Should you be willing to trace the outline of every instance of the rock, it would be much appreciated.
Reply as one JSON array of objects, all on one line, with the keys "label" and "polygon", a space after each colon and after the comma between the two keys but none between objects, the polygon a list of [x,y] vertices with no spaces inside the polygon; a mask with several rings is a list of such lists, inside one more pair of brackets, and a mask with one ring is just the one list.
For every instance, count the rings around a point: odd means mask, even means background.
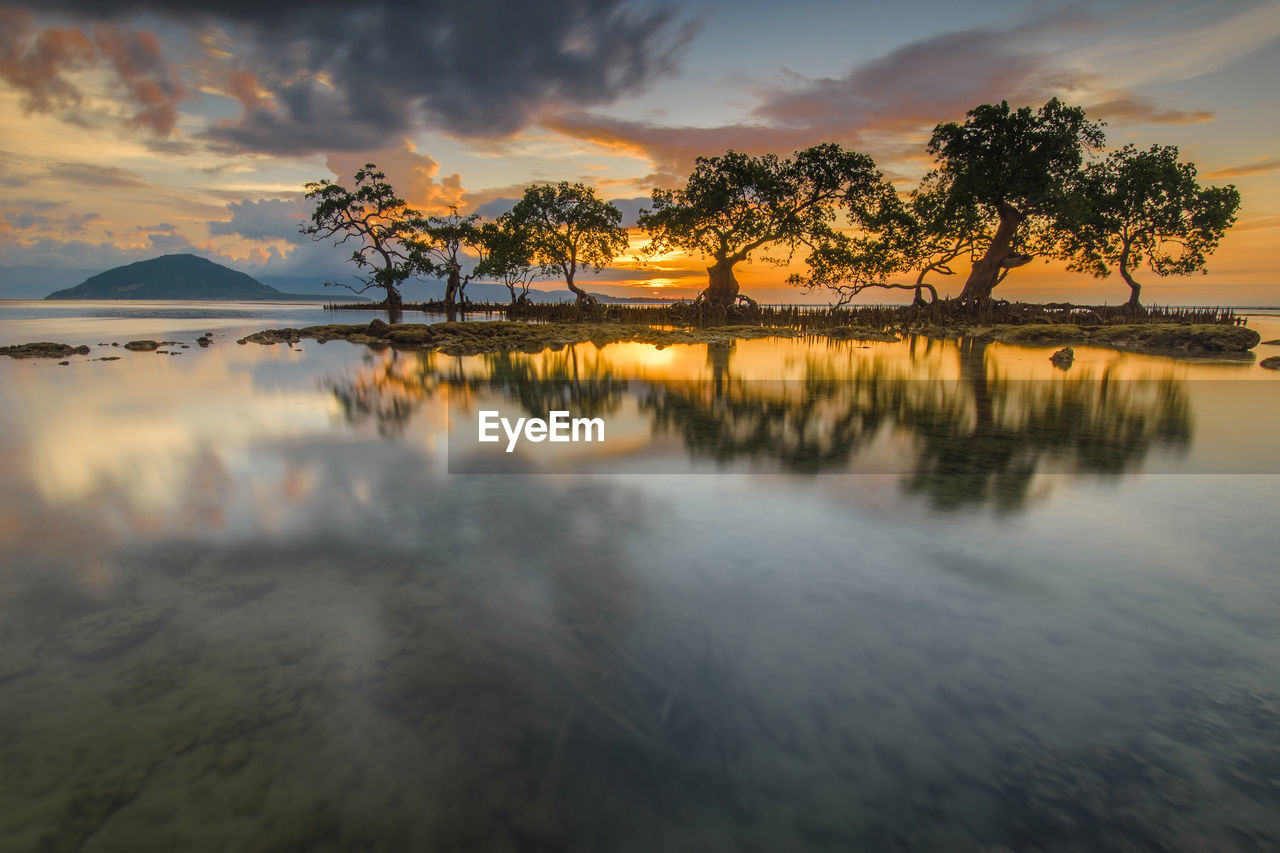
[{"label": "rock", "polygon": [[104,356],[93,360],[100,361],[112,361],[119,360],[122,358],[118,356]]},{"label": "rock", "polygon": [[1280,339],[1275,339],[1271,340],[1262,342],[1262,345],[1280,345]]},{"label": "rock", "polygon": [[131,351],[154,351],[160,346],[159,342],[152,340],[134,340],[124,344],[125,349]]},{"label": "rock", "polygon": [[1051,363],[1056,367],[1065,370],[1071,367],[1074,360],[1074,350],[1070,347],[1065,347],[1056,351],[1050,358]]},{"label": "rock", "polygon": [[72,355],[83,355],[88,354],[90,350],[87,345],[75,346],[52,342],[33,342],[31,343],[0,347],[0,355],[7,355],[14,358],[66,358]]},{"label": "rock", "polygon": [[1280,370],[1280,356],[1273,356],[1262,360],[1259,364],[1264,368],[1274,370]]},{"label": "rock", "polygon": [[391,325],[380,319],[374,318],[365,328],[364,333],[370,337],[377,338],[381,337],[391,330]]},{"label": "rock", "polygon": [[70,364],[70,362],[68,361],[61,361],[57,363],[60,365],[58,366],[66,366]]},{"label": "rock", "polygon": [[196,340],[196,342],[200,347],[205,348],[211,345],[212,341],[206,337],[201,337]]},{"label": "rock", "polygon": [[254,333],[238,340],[241,345],[249,342],[268,345],[279,343],[285,343],[290,344],[298,342],[301,338],[298,329],[285,328],[287,329],[269,329]]}]

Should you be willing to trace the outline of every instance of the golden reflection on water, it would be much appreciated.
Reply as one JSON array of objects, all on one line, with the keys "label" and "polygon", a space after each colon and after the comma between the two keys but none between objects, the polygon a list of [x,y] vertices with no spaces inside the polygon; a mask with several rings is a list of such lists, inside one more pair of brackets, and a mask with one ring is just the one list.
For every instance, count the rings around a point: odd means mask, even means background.
[{"label": "golden reflection on water", "polygon": [[[501,353],[466,357],[388,352],[370,357],[356,374],[337,377],[328,386],[351,424],[371,425],[383,436],[404,437],[440,431],[446,410],[453,463],[483,456],[475,437],[478,410],[497,409],[503,417],[545,417],[550,410],[567,409],[575,416],[606,417],[613,440],[602,445],[534,446],[518,468],[458,467],[456,471],[683,471],[700,459],[720,466],[742,460],[799,472],[907,473],[906,485],[942,507],[990,502],[1007,510],[1049,489],[1038,477],[1057,472],[1109,477],[1156,463],[1176,468],[1192,446],[1200,408],[1211,408],[1199,465],[1242,471],[1241,455],[1265,448],[1261,434],[1242,446],[1226,440],[1224,413],[1237,418],[1246,388],[1200,380],[1257,376],[1257,365],[1230,358],[1192,360],[1080,347],[1076,362],[1066,371],[1048,361],[1054,349],[917,338],[895,343],[765,339],[659,348],[643,344],[577,345],[536,353]],[[621,457],[636,463],[630,467],[573,467],[573,460],[609,461]],[[1277,396],[1265,393],[1246,398],[1258,410],[1276,409]]]},{"label": "golden reflection on water", "polygon": [[[271,446],[314,439],[333,440],[345,434],[395,437],[420,465],[444,469],[450,440],[465,443],[481,408],[537,417],[556,407],[608,419],[610,439],[603,445],[541,446],[542,471],[581,458],[663,460],[667,470],[682,470],[693,460],[767,459],[790,470],[907,471],[915,475],[974,444],[984,428],[1006,445],[1031,432],[1042,451],[1019,463],[1035,473],[1106,469],[1076,444],[1123,438],[1130,450],[1113,454],[1114,471],[1130,470],[1153,450],[1184,452],[1195,432],[1197,452],[1239,467],[1229,435],[1244,438],[1243,447],[1261,447],[1278,411],[1275,394],[1255,394],[1248,419],[1239,417],[1239,396],[1221,384],[1196,380],[1280,378],[1247,360],[1176,358],[1080,346],[1068,372],[1049,363],[1054,349],[917,338],[895,343],[766,338],[711,345],[583,344],[530,354],[508,353],[460,357],[431,353],[372,352],[344,343],[238,347],[225,338],[212,348],[175,350],[179,356],[123,352],[116,362],[14,362],[1,365],[5,401],[0,469],[8,482],[24,481],[47,506],[110,505],[99,515],[135,534],[184,526],[210,530],[238,524],[273,530],[287,524],[289,509],[317,488],[315,473],[273,454]],[[1074,435],[1046,436],[1063,406],[1089,409]],[[1091,383],[1142,380],[1102,402]],[[1169,427],[1171,393],[1187,408],[1183,427]],[[1022,450],[1005,449],[1005,462],[973,456],[970,466],[1012,465]],[[0,517],[0,535],[15,536],[22,525],[10,512]],[[1028,484],[1019,491],[1031,495],[1044,486]],[[944,432],[953,446],[948,451],[937,442]],[[349,493],[358,501],[360,482],[353,480]]]}]

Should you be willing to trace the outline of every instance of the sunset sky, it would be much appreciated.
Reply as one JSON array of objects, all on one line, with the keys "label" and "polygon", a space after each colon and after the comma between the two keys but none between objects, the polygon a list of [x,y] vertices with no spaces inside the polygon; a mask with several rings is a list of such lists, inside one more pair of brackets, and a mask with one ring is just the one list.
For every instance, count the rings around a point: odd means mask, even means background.
[{"label": "sunset sky", "polygon": [[[166,253],[191,251],[254,275],[329,278],[346,275],[345,252],[298,235],[306,180],[348,178],[357,165],[375,161],[410,202],[427,211],[500,212],[532,182],[567,180],[591,183],[633,218],[653,187],[678,185],[698,154],[780,152],[831,139],[867,153],[904,192],[931,166],[923,147],[933,126],[984,102],[1039,105],[1055,94],[1106,123],[1109,146],[1175,144],[1209,184],[1235,183],[1243,197],[1241,216],[1202,276],[1144,280],[1144,300],[1157,303],[1280,304],[1280,108],[1280,2],[979,2],[620,2],[616,0],[485,0],[422,3],[224,0],[195,7],[151,0],[49,0],[0,5],[0,265],[97,271]],[[588,288],[618,295],[693,295],[704,285],[706,261],[673,256],[641,268],[623,258]],[[996,294],[1011,298],[1122,302],[1128,290],[1117,276],[1098,281],[1039,262],[1013,272]],[[778,268],[756,263],[739,271],[744,291],[766,301],[804,301]],[[957,294],[964,276],[936,280],[943,293]]]}]

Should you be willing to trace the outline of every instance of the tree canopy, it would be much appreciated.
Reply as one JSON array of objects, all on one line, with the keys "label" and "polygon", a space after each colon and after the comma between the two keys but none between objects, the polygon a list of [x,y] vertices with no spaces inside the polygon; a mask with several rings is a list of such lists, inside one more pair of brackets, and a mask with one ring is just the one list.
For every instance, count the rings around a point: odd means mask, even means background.
[{"label": "tree canopy", "polygon": [[813,250],[841,239],[835,223],[839,203],[881,190],[882,182],[871,158],[833,143],[824,143],[798,151],[786,160],[772,154],[753,156],[732,150],[721,156],[699,157],[684,187],[677,189],[655,189],[652,194],[653,210],[643,210],[638,222],[652,238],[645,252],[651,256],[677,249],[698,253],[714,261],[708,268],[708,286],[699,298],[702,302],[726,308],[739,298],[739,286],[732,270],[736,264],[750,260],[752,254],[770,247],[775,253],[761,260],[785,266],[802,246]]},{"label": "tree canopy", "polygon": [[482,278],[492,278],[503,284],[509,291],[512,305],[528,303],[528,292],[532,283],[542,272],[541,267],[533,260],[534,249],[531,230],[506,213],[495,222],[487,222],[481,225],[479,242],[481,258],[474,271],[474,276]]},{"label": "tree canopy", "polygon": [[421,222],[422,239],[416,247],[415,257],[422,268],[430,270],[430,274],[446,281],[444,301],[447,308],[451,308],[462,297],[466,284],[476,276],[475,270],[466,275],[462,275],[462,253],[468,249],[478,253],[481,237],[478,214],[460,216],[454,207],[447,216],[429,218]]},{"label": "tree canopy", "polygon": [[350,258],[359,271],[360,287],[331,282],[326,284],[344,287],[358,293],[380,288],[385,294],[383,304],[390,310],[400,310],[402,299],[399,288],[407,279],[425,273],[417,249],[424,237],[422,215],[396,195],[383,173],[370,162],[354,173],[354,190],[324,179],[305,184],[305,198],[316,203],[309,222],[299,229],[317,240],[333,239],[335,245],[342,245],[354,240],[357,244]]},{"label": "tree canopy", "polygon": [[[843,305],[871,286],[912,290],[917,305],[938,302],[938,278],[970,266],[958,301],[984,304],[1009,272],[1038,256],[1067,262],[1068,269],[1106,277],[1114,267],[1130,287],[1130,306],[1141,307],[1135,271],[1144,266],[1159,276],[1199,272],[1237,216],[1241,197],[1234,186],[1201,188],[1193,164],[1180,162],[1175,146],[1125,147],[1087,165],[1086,158],[1105,143],[1101,124],[1087,119],[1083,108],[1052,99],[1040,107],[1011,108],[1007,101],[973,107],[963,121],[937,124],[926,147],[936,164],[909,194],[901,195],[867,156],[830,141],[796,151],[789,157],[733,151],[699,158],[682,188],[652,190],[652,208],[641,210],[638,223],[649,235],[643,258],[684,251],[709,259],[707,284],[697,303],[724,311],[743,299],[734,267],[754,259],[781,266],[795,264],[787,281],[805,288],[829,288]],[[351,242],[361,285],[351,290],[383,289],[388,308],[400,308],[400,286],[410,277],[428,275],[446,278],[445,302],[451,306],[475,276],[492,277],[507,286],[514,304],[526,298],[531,280],[538,275],[562,277],[581,308],[596,301],[575,282],[582,270],[598,272],[626,250],[630,241],[619,210],[582,182],[532,186],[499,221],[482,223],[477,214],[425,218],[399,198],[373,163],[356,171],[353,190],[326,180],[306,184],[306,198],[316,205],[302,232],[340,244]],[[464,256],[478,256],[478,263],[464,276]]]},{"label": "tree canopy", "polygon": [[1086,120],[1084,108],[1067,106],[1055,98],[1037,110],[1027,107],[1012,110],[1007,102],[982,105],[970,110],[964,123],[943,123],[936,127],[926,150],[936,158],[945,188],[956,204],[974,203],[995,225],[980,257],[976,258],[960,297],[963,301],[986,302],[1005,271],[1028,262],[1033,254],[1052,252],[1042,236],[1067,206],[1078,181],[1086,153],[1102,146],[1104,138],[1101,124]]},{"label": "tree canopy", "polygon": [[[807,257],[808,272],[790,276],[788,282],[811,289],[819,287],[831,290],[837,297],[837,305],[847,304],[869,287],[914,290],[914,303],[924,305],[923,290],[930,293],[929,303],[937,303],[937,287],[928,280],[933,275],[953,276],[952,263],[962,258],[976,259],[991,239],[987,221],[973,200],[948,192],[944,176],[934,171],[904,200],[886,183],[880,191],[849,199],[848,204],[856,232],[820,246]],[[894,280],[903,275],[915,277],[910,283]]]},{"label": "tree canopy", "polygon": [[1065,252],[1072,257],[1068,268],[1104,277],[1115,267],[1131,290],[1127,305],[1139,309],[1141,286],[1132,275],[1143,264],[1158,276],[1203,272],[1206,259],[1216,248],[1225,231],[1235,222],[1241,196],[1234,186],[1201,188],[1194,164],[1179,161],[1179,150],[1173,146],[1153,146],[1145,151],[1130,144],[1109,154],[1104,161],[1089,164],[1079,181],[1078,202],[1073,215],[1064,218],[1059,230]]},{"label": "tree canopy", "polygon": [[509,212],[509,227],[522,229],[527,233],[532,260],[539,264],[544,273],[563,276],[569,289],[574,293],[579,306],[593,305],[596,299],[575,284],[576,274],[585,268],[597,272],[626,250],[629,242],[627,230],[621,226],[622,213],[615,205],[598,197],[594,189],[579,183],[561,182],[557,185],[538,185],[527,188],[522,198]]}]

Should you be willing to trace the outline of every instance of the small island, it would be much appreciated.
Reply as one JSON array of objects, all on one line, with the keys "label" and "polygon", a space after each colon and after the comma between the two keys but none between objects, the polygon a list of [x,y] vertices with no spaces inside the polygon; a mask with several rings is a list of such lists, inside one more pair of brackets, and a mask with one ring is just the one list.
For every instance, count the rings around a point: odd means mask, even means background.
[{"label": "small island", "polygon": [[258,281],[247,274],[195,255],[185,253],[166,255],[114,268],[93,276],[76,286],[56,291],[46,296],[48,300],[315,300],[317,296],[282,292]]}]

